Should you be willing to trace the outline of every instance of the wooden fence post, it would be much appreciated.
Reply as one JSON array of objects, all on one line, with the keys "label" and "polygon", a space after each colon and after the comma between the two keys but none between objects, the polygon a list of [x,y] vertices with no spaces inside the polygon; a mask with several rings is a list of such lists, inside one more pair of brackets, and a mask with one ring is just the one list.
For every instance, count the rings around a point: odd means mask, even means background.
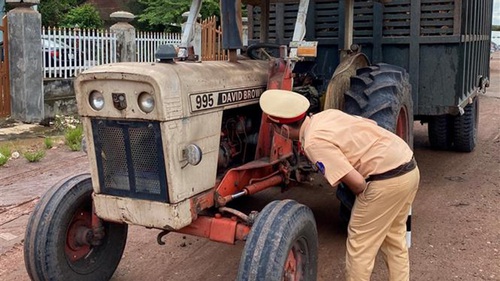
[{"label": "wooden fence post", "polygon": [[222,33],[221,26],[217,27],[217,18],[214,16],[209,18],[202,21],[202,56],[202,60],[207,61],[223,61],[228,59],[227,51],[224,50],[222,46]]}]

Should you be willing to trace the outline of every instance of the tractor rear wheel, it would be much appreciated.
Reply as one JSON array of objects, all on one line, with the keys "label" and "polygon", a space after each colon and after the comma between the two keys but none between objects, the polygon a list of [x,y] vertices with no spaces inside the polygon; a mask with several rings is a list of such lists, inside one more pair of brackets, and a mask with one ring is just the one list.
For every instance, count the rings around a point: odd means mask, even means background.
[{"label": "tractor rear wheel", "polygon": [[102,221],[104,237],[97,237],[92,229],[92,182],[89,174],[82,174],[68,179],[55,185],[41,198],[30,217],[25,235],[24,256],[27,272],[32,280],[109,280],[116,269],[121,258],[125,246],[127,235],[127,225]]},{"label": "tractor rear wheel", "polygon": [[413,105],[410,88],[409,77],[405,69],[397,66],[386,64],[377,64],[372,66],[358,69],[357,75],[352,77],[350,90],[346,92],[344,110],[347,113],[360,116],[374,120],[380,126],[398,135],[413,148]]},{"label": "tractor rear wheel", "polygon": [[337,67],[332,77],[329,82],[325,95],[324,104],[324,109],[337,109],[342,110],[344,107],[344,93],[349,90],[352,76],[355,76],[358,69],[366,67],[370,65],[369,61],[365,54],[361,53],[350,55],[347,59],[343,59]]},{"label": "tractor rear wheel", "polygon": [[477,134],[479,119],[479,104],[478,97],[475,97],[472,103],[467,105],[464,109],[464,115],[454,117],[453,140],[454,149],[461,152],[472,152],[476,146],[477,138]]},{"label": "tractor rear wheel", "polygon": [[264,208],[253,225],[242,254],[237,280],[242,281],[311,281],[316,280],[317,272],[318,241],[316,224],[312,212],[308,207],[291,200],[273,201]]}]

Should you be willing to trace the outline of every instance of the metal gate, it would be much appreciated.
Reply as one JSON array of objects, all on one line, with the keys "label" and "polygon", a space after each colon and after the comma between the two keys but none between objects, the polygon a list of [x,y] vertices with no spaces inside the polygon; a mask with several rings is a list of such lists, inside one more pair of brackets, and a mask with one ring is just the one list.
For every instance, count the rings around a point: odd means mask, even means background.
[{"label": "metal gate", "polygon": [[222,33],[221,26],[217,27],[217,21],[215,16],[210,18],[203,20],[201,24],[202,28],[202,50],[201,48],[202,56],[202,61],[222,61],[228,59],[227,51],[223,50],[222,45]]},{"label": "metal gate", "polygon": [[2,34],[3,39],[0,43],[0,56],[1,60],[0,65],[0,117],[8,117],[11,113],[10,90],[9,68],[8,55],[8,35],[7,18],[8,17],[4,16],[0,27],[0,31],[3,35]]}]

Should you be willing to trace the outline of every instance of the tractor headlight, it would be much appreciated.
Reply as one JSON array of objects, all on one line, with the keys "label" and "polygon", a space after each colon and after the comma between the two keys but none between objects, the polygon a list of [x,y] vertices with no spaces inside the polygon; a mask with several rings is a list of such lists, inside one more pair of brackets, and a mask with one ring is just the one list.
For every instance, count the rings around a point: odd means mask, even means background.
[{"label": "tractor headlight", "polygon": [[89,101],[90,105],[94,110],[99,111],[103,109],[105,104],[104,97],[102,93],[98,91],[92,91],[89,96]]},{"label": "tractor headlight", "polygon": [[151,94],[144,92],[140,94],[138,98],[138,103],[140,108],[143,112],[148,113],[152,112],[155,106],[155,102],[154,98]]}]

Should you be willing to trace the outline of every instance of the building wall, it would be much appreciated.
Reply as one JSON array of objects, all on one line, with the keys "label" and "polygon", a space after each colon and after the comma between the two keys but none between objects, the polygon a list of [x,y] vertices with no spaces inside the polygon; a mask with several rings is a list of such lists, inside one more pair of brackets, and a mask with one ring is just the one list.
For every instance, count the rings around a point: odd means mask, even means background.
[{"label": "building wall", "polygon": [[114,22],[110,21],[110,14],[117,11],[129,11],[128,6],[129,3],[135,1],[133,0],[88,0],[85,2],[93,5],[99,10],[101,17],[105,22],[105,25],[108,26],[112,25]]}]

